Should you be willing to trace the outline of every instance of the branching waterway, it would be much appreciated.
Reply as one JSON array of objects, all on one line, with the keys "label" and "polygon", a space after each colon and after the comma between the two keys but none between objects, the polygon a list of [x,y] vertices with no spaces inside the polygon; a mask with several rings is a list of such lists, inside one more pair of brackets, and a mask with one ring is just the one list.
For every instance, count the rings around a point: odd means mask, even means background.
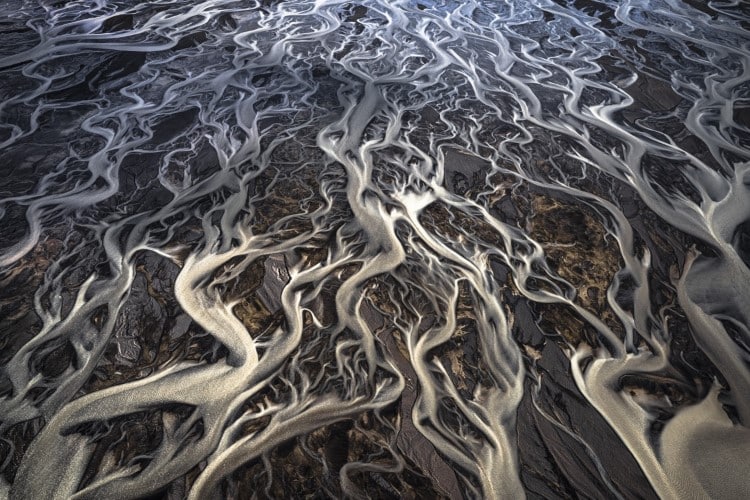
[{"label": "branching waterway", "polygon": [[0,22],[0,493],[11,498],[377,498],[743,498],[750,489],[750,96],[750,7],[742,0],[509,0],[497,1],[173,0],[6,0]]}]

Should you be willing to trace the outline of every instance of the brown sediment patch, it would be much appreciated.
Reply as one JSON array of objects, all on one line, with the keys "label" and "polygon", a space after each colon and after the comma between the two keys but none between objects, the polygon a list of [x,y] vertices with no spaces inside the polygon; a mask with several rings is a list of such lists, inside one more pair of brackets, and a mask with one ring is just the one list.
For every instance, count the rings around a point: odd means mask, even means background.
[{"label": "brown sediment patch", "polygon": [[516,203],[521,197],[518,196],[519,191],[524,189],[524,185],[519,178],[509,173],[495,172],[488,177],[487,186],[482,186],[485,190],[489,185],[493,190],[485,195],[488,208],[498,211],[500,220],[506,223],[510,220],[514,221],[518,218],[519,212]]},{"label": "brown sediment patch", "polygon": [[477,328],[477,322],[474,299],[467,281],[462,281],[459,285],[459,293],[456,308],[456,330],[448,341],[433,351],[440,360],[450,377],[452,382],[462,396],[467,399],[472,399],[477,386],[483,386],[490,387],[494,385],[482,355],[481,342]]},{"label": "brown sediment patch", "polygon": [[[542,245],[551,268],[577,290],[575,302],[599,317],[616,333],[622,333],[623,329],[607,301],[607,290],[615,275],[624,266],[616,240],[608,236],[605,228],[591,209],[583,205],[574,205],[545,195],[531,194],[531,215],[528,220],[528,233]],[[570,341],[589,339],[591,333],[582,320],[564,306],[549,304],[539,305],[549,326],[561,333]]]},{"label": "brown sediment patch", "polygon": [[272,256],[257,259],[248,265],[237,277],[227,284],[227,301],[239,301],[234,309],[234,313],[245,326],[251,336],[256,337],[274,324],[278,324],[280,319],[281,291],[290,277],[282,272],[286,270],[283,256]]},{"label": "brown sediment patch", "polygon": [[300,246],[295,248],[289,257],[296,261],[300,258],[303,262],[303,269],[309,269],[324,262],[329,255],[329,251],[324,241],[311,241],[308,245]]},{"label": "brown sediment patch", "polygon": [[0,274],[0,362],[7,362],[27,341],[31,339],[41,326],[41,322],[34,309],[34,292],[41,284],[45,273],[54,260],[59,257],[65,245],[61,239],[49,237],[42,240],[26,255],[16,264]]},{"label": "brown sediment patch", "polygon": [[242,322],[251,334],[261,332],[267,329],[273,322],[273,315],[265,306],[261,301],[254,298],[246,298],[234,308],[235,314]]},{"label": "brown sediment patch", "polygon": [[[276,185],[274,189],[269,190],[268,186],[273,182],[272,172],[265,171],[254,180],[257,200],[253,201],[254,211],[251,227],[254,233],[265,233],[272,229],[277,236],[288,238],[313,230],[312,220],[306,215],[323,206],[324,202],[318,193],[320,188],[317,178],[310,172],[303,176],[276,179]],[[281,224],[280,220],[286,217],[291,217]]]},{"label": "brown sediment patch", "polygon": [[497,244],[500,238],[496,229],[477,214],[472,215],[463,210],[436,201],[424,209],[420,216],[419,221],[427,230],[441,235],[450,241],[474,241],[478,239],[488,244]]},{"label": "brown sediment patch", "polygon": [[586,344],[594,346],[598,345],[598,336],[596,330],[592,327],[567,306],[560,304],[537,304],[536,308],[540,316],[540,326],[543,331],[551,333],[554,332],[562,336],[567,342],[576,345],[582,342]]}]

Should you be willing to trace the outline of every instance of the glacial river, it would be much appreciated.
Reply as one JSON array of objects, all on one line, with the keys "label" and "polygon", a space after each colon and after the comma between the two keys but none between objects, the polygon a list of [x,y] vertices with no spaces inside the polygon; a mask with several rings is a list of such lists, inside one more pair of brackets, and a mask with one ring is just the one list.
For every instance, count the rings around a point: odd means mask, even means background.
[{"label": "glacial river", "polygon": [[741,0],[476,0],[472,1],[198,0],[6,0],[0,12],[0,498],[284,498],[743,498],[750,489],[750,6]]}]

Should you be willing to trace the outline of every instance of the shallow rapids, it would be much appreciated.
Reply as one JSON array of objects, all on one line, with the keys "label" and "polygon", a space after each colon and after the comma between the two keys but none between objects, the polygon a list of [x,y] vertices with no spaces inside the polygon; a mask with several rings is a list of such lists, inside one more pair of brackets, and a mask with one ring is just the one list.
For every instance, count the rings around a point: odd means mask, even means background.
[{"label": "shallow rapids", "polygon": [[750,9],[743,1],[643,0],[364,1],[6,0],[0,11],[0,367],[0,498],[267,498],[318,496],[335,498],[742,498],[750,488],[750,111]]}]

